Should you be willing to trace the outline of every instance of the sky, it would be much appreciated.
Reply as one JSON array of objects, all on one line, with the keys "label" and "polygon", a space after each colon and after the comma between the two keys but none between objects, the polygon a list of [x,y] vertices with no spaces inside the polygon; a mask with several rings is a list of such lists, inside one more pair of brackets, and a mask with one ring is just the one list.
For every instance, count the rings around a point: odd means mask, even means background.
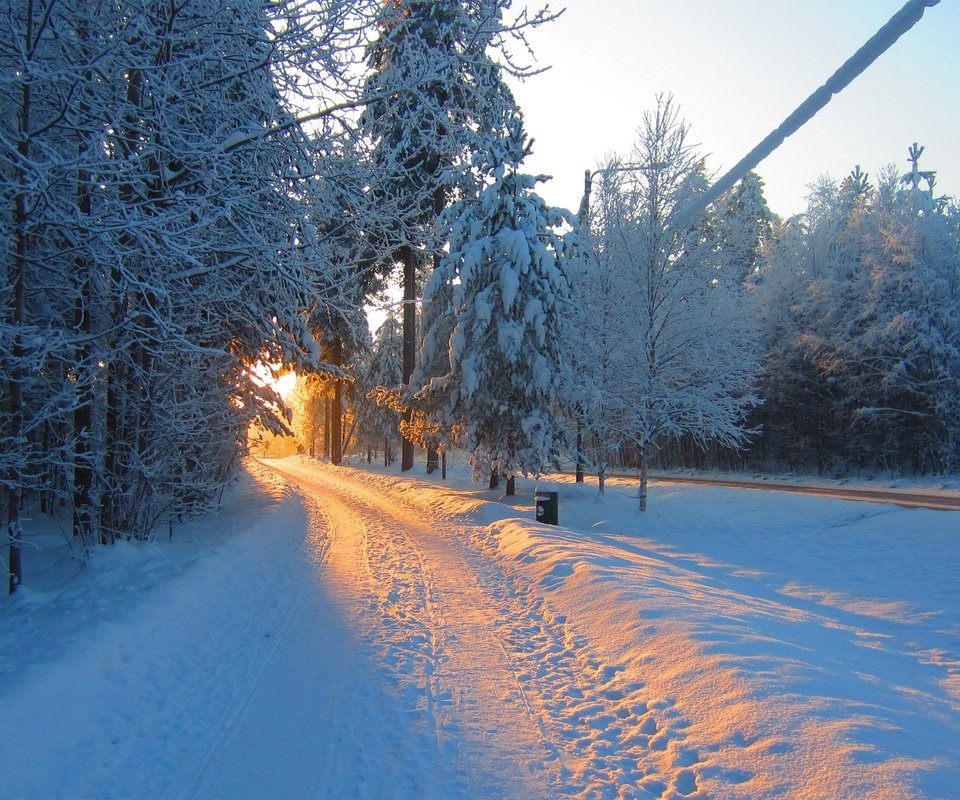
[{"label": "sky", "polygon": [[[738,162],[904,6],[905,0],[561,0],[550,6],[566,9],[559,19],[528,34],[538,64],[551,69],[514,87],[535,147],[526,164],[528,171],[554,176],[540,190],[549,203],[576,210],[583,194],[583,170],[596,168],[609,154],[629,152],[645,112],[654,109],[658,93],[670,93],[715,178]],[[908,147],[915,141],[926,147],[920,168],[936,171],[938,192],[960,198],[960,1],[942,0],[878,60],[758,167],[771,210],[785,217],[803,210],[809,185],[825,174],[840,180],[858,164],[873,177],[891,162],[906,172]]]}]

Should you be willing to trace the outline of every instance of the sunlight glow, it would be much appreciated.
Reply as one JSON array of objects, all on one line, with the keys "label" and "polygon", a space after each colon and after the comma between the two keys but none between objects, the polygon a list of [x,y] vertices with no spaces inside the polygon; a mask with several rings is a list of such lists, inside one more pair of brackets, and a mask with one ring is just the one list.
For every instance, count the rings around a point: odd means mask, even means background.
[{"label": "sunlight glow", "polygon": [[285,372],[272,382],[272,388],[286,400],[292,393],[296,384],[297,376],[296,372]]},{"label": "sunlight glow", "polygon": [[292,371],[281,371],[280,365],[268,365],[260,363],[255,366],[254,371],[259,381],[264,385],[268,385],[281,396],[284,400],[288,399],[290,395],[294,390],[297,378],[297,374]]}]

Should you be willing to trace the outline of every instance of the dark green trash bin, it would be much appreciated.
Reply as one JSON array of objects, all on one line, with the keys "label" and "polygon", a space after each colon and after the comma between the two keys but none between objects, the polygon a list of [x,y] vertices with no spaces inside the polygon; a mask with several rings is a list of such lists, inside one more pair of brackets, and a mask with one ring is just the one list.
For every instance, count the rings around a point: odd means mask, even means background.
[{"label": "dark green trash bin", "polygon": [[537,521],[545,524],[558,525],[558,491],[537,491],[535,494],[536,508],[536,515]]}]

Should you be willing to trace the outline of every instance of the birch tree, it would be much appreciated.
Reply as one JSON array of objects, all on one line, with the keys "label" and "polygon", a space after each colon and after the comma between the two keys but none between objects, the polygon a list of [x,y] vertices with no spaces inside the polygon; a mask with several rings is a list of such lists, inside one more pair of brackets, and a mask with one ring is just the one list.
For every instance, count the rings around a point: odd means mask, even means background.
[{"label": "birch tree", "polygon": [[[632,169],[625,171],[612,162],[600,187],[601,201],[604,217],[593,221],[597,242],[595,268],[616,277],[625,291],[622,323],[630,329],[617,336],[621,344],[611,355],[618,376],[603,399],[620,436],[636,448],[640,481],[639,504],[641,512],[647,505],[647,472],[651,456],[664,442],[688,436],[701,446],[713,441],[736,447],[747,441],[746,411],[758,401],[753,391],[758,363],[753,333],[742,297],[741,269],[724,259],[724,230],[717,218],[707,215],[679,228],[670,219],[707,185],[703,160],[689,143],[689,133],[670,98],[659,98],[656,110],[645,115],[636,145],[627,160]],[[597,369],[608,369],[606,362],[597,361]]]}]

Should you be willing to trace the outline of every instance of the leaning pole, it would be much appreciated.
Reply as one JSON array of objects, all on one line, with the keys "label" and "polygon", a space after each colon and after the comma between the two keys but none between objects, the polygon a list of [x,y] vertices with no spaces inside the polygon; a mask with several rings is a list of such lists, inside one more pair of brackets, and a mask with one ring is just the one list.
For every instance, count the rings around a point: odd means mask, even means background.
[{"label": "leaning pole", "polygon": [[938,4],[940,0],[911,0],[898,12],[827,80],[824,84],[811,95],[772,132],[731,169],[689,205],[681,208],[668,223],[671,228],[682,228],[719,198],[808,121],[828,103],[834,94],[839,93],[922,18],[925,9]]}]

